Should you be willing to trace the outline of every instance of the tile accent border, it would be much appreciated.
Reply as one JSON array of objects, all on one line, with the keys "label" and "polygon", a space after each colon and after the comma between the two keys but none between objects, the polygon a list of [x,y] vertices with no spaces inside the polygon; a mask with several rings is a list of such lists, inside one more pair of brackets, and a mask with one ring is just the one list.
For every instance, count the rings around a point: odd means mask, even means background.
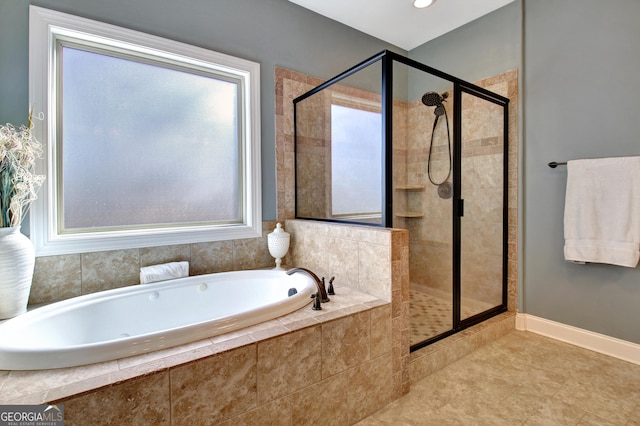
[{"label": "tile accent border", "polygon": [[516,319],[516,329],[522,331],[528,331],[600,353],[629,362],[640,365],[640,345],[630,342],[561,323],[528,314],[522,314],[518,313]]}]

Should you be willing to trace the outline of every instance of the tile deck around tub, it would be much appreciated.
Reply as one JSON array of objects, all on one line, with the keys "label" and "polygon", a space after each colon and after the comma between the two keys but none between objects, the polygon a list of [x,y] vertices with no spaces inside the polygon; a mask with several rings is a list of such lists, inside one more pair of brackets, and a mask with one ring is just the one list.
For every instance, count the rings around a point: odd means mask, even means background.
[{"label": "tile deck around tub", "polygon": [[322,305],[323,311],[311,311],[311,304],[285,316],[233,332],[175,347],[126,358],[82,366],[58,369],[42,370],[12,371],[0,370],[0,404],[40,404],[50,401],[58,400],[151,373],[166,370],[173,367],[237,348],[269,338],[286,334],[303,328],[350,315],[390,303],[367,294],[347,287],[336,288],[337,295],[331,297],[331,302]]}]

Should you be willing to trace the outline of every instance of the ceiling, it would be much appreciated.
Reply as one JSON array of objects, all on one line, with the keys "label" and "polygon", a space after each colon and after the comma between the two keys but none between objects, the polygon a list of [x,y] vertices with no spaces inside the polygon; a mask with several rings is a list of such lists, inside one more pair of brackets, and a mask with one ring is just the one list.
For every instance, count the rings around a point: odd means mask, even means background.
[{"label": "ceiling", "polygon": [[412,6],[412,0],[288,0],[294,3],[368,34],[406,50],[410,50],[424,43],[478,18],[512,2],[514,0],[436,0],[434,4],[424,9],[418,9]]}]

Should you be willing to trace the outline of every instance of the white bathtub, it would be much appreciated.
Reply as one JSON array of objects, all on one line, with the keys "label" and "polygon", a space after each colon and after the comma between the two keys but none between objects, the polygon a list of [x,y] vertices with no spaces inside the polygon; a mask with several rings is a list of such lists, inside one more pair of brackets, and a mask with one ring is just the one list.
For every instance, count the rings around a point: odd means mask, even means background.
[{"label": "white bathtub", "polygon": [[[183,278],[159,283],[131,286],[77,297],[38,308],[0,324],[0,370],[28,370],[67,367],[117,359],[192,342],[232,331],[278,317],[294,311],[310,303],[310,295],[316,292],[315,281],[305,274],[297,273],[290,276],[283,271],[265,270],[227,272]],[[288,291],[293,287],[298,292],[289,298]]]}]

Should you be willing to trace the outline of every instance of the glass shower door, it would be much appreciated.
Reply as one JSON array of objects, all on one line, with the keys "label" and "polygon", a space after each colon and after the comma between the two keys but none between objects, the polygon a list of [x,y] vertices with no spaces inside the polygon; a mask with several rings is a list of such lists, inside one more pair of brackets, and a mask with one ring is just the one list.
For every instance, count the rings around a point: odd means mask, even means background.
[{"label": "glass shower door", "polygon": [[461,197],[464,201],[464,211],[460,220],[461,243],[460,250],[460,317],[462,321],[502,305],[504,295],[504,250],[505,194],[504,175],[505,165],[504,148],[505,110],[504,106],[463,91],[462,95],[461,144]]}]

